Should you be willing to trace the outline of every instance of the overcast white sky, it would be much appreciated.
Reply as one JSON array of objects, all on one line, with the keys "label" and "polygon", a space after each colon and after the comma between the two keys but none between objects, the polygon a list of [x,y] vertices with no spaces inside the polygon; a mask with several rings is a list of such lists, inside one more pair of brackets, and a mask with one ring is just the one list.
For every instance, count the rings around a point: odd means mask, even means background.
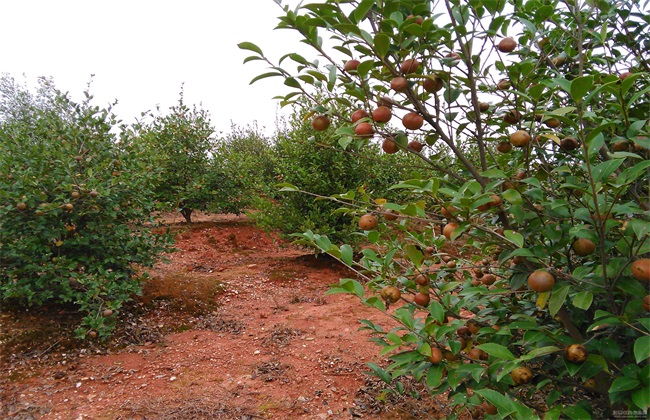
[{"label": "overcast white sky", "polygon": [[141,112],[160,106],[164,112],[178,101],[181,84],[185,82],[185,103],[200,104],[210,112],[214,126],[220,131],[228,131],[232,122],[244,126],[255,120],[269,132],[273,131],[278,105],[271,97],[287,92],[280,78],[269,78],[249,86],[250,79],[266,70],[263,62],[241,63],[251,53],[238,49],[237,44],[244,41],[254,42],[270,57],[276,60],[285,53],[300,51],[298,34],[288,30],[273,30],[283,10],[272,0],[188,0],[182,1],[154,0],[114,0],[109,2],[96,0],[9,0],[0,2],[2,52],[0,56],[0,73],[9,73],[21,82],[23,72],[31,84],[39,76],[52,76],[57,87],[79,99],[93,73],[91,93],[95,95],[95,104],[103,106],[117,99],[116,114],[126,123],[134,122]]}]

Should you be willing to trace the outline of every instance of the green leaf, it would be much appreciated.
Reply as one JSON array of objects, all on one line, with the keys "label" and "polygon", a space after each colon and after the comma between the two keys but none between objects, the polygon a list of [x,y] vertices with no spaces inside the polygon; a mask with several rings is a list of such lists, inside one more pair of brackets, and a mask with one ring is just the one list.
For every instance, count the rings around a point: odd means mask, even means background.
[{"label": "green leaf", "polygon": [[575,405],[566,407],[561,411],[565,414],[570,418],[576,420],[591,420],[592,416],[585,410],[579,406]]},{"label": "green leaf", "polygon": [[289,183],[280,183],[275,186],[280,188],[280,191],[287,191],[296,192],[300,191],[299,188]]},{"label": "green leaf", "polygon": [[514,405],[512,400],[506,396],[496,391],[489,389],[481,389],[476,391],[476,395],[477,394],[483,397],[491,404],[495,405],[501,418],[506,418],[513,413],[517,410],[512,406]]},{"label": "green leaf", "polygon": [[494,343],[484,343],[476,347],[486,352],[487,354],[503,360],[515,360],[515,356],[504,346]]},{"label": "green leaf", "polygon": [[508,189],[502,193],[503,197],[509,202],[513,204],[520,204],[524,201],[523,200],[520,193],[517,191],[513,189]]},{"label": "green leaf", "polygon": [[429,306],[429,311],[433,319],[438,322],[442,323],[445,319],[445,310],[443,306],[438,302],[437,301],[433,301]]},{"label": "green leaf", "polygon": [[318,247],[322,250],[326,252],[330,250],[332,248],[332,244],[328,237],[326,236],[319,236],[315,238],[315,242]]},{"label": "green leaf", "polygon": [[359,5],[354,11],[353,15],[354,15],[355,22],[360,22],[365,19],[368,13],[372,7],[375,3],[375,1],[373,0],[363,0]]},{"label": "green leaf", "polygon": [[377,33],[374,38],[374,47],[377,54],[380,58],[384,58],[388,52],[390,48],[390,39],[387,34],[383,33]]},{"label": "green leaf", "polygon": [[406,245],[405,248],[408,257],[415,266],[417,268],[419,268],[421,264],[424,257],[423,253],[415,246],[413,245]]},{"label": "green leaf", "polygon": [[375,363],[369,362],[366,365],[374,372],[376,376],[386,383],[389,384],[391,383],[391,377],[389,373],[381,368],[377,365]]},{"label": "green leaf", "polygon": [[584,310],[588,310],[593,302],[593,293],[590,291],[582,291],[575,296],[573,300],[573,305],[578,308]]},{"label": "green leaf", "polygon": [[249,84],[251,84],[251,85],[257,81],[270,77],[283,76],[282,73],[276,72],[269,72],[257,76],[253,78]]},{"label": "green leaf", "polygon": [[650,387],[643,387],[635,391],[631,394],[631,398],[634,403],[643,411],[647,411],[650,406]]},{"label": "green leaf", "polygon": [[520,358],[522,360],[530,360],[534,358],[554,353],[560,351],[561,349],[555,346],[546,346],[538,348],[532,350],[525,355]]},{"label": "green leaf", "polygon": [[239,49],[247,50],[255,52],[261,56],[263,56],[263,52],[262,51],[258,46],[253,43],[249,42],[243,42],[238,44]]},{"label": "green leaf", "polygon": [[589,75],[575,78],[571,83],[570,90],[572,99],[577,102],[581,102],[583,98],[591,89],[594,81],[593,76]]},{"label": "green leaf", "polygon": [[444,367],[440,365],[432,365],[427,372],[426,379],[426,383],[429,388],[432,389],[438,388],[441,385],[444,371]]},{"label": "green leaf", "polygon": [[637,378],[629,377],[623,376],[625,377],[620,377],[614,380],[609,390],[609,394],[613,393],[627,391],[640,387],[641,383]]},{"label": "green leaf", "polygon": [[552,292],[552,295],[549,302],[549,311],[551,316],[555,316],[564,304],[566,300],[568,293],[570,289],[570,286],[566,285],[557,290]]},{"label": "green leaf", "polygon": [[509,240],[514,243],[519,247],[517,248],[523,248],[524,244],[524,237],[520,234],[511,230],[505,230],[504,232],[504,236]]},{"label": "green leaf", "polygon": [[641,336],[635,341],[634,348],[634,353],[637,365],[644,360],[650,357],[650,336]]},{"label": "green leaf", "polygon": [[342,244],[340,248],[341,255],[341,259],[346,265],[351,266],[353,263],[353,251],[350,245],[346,244]]}]

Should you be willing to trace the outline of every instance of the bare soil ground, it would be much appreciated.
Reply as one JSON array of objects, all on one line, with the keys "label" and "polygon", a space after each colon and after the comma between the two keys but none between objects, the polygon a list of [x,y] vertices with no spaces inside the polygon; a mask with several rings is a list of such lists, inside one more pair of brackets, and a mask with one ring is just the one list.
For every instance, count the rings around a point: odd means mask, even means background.
[{"label": "bare soil ground", "polygon": [[170,263],[156,265],[144,287],[144,295],[119,313],[122,325],[109,343],[75,341],[70,332],[79,319],[73,308],[55,307],[29,310],[3,307],[0,316],[0,419],[227,419],[288,418],[307,419],[380,419],[445,418],[444,402],[431,399],[417,384],[406,384],[407,390],[417,396],[397,395],[369,374],[365,362],[387,363],[378,356],[379,348],[370,341],[368,333],[358,331],[360,319],[368,319],[388,325],[388,318],[346,295],[325,295],[330,285],[349,274],[333,260],[323,257],[315,258],[310,250],[298,249],[274,235],[256,229],[246,217],[227,215],[198,215],[191,227],[182,223],[180,215],[164,219],[175,234],[177,251],[167,256]]}]

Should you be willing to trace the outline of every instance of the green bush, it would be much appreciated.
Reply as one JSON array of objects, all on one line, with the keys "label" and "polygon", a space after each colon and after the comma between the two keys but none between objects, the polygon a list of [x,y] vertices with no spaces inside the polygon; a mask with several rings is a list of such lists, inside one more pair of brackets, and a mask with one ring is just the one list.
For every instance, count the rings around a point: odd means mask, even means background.
[{"label": "green bush", "polygon": [[[356,270],[360,278],[341,280],[330,292],[352,294],[399,324],[390,330],[375,322],[361,321],[392,361],[387,367],[369,363],[372,372],[399,393],[403,375],[424,382],[432,396],[447,395],[451,408],[446,410],[449,419],[468,414],[497,418],[611,418],[623,415],[644,417],[650,405],[650,296],[649,128],[650,98],[646,5],[633,1],[439,1],[405,0],[342,2],[331,0],[310,3],[293,10],[286,7],[277,27],[295,30],[320,55],[316,61],[291,52],[283,57],[282,67],[269,61],[254,43],[239,44],[254,54],[245,61],[264,60],[274,69],[263,77],[279,76],[294,90],[284,97],[283,104],[306,103],[313,112],[330,116],[329,142],[353,151],[387,137],[403,147],[414,137],[443,148],[444,164],[425,149],[421,156],[430,169],[392,186],[411,193],[409,200],[396,200],[376,207],[370,199],[365,211],[379,213],[390,207],[404,217],[361,233],[370,245],[357,257],[350,246],[309,230],[299,235],[302,242],[332,255]],[[392,102],[392,125],[368,119],[353,123],[350,117],[357,101],[369,112],[382,103]],[[354,131],[369,121],[376,136],[360,137]],[[354,203],[339,194],[333,199]]]},{"label": "green bush", "polygon": [[[166,235],[154,235],[150,230],[150,214],[154,207],[152,191],[152,170],[147,153],[132,142],[130,129],[123,127],[120,135],[113,134],[117,121],[109,109],[101,109],[90,104],[91,96],[81,103],[75,103],[65,95],[56,92],[52,97],[23,101],[20,112],[12,114],[4,113],[0,127],[0,299],[4,302],[12,301],[28,305],[41,305],[47,302],[73,304],[86,316],[77,332],[79,337],[94,336],[106,337],[110,332],[116,319],[115,315],[125,301],[140,293],[140,280],[147,275],[142,270],[154,263],[160,253],[167,249],[168,239]],[[11,101],[11,93],[3,89],[4,101]]]}]

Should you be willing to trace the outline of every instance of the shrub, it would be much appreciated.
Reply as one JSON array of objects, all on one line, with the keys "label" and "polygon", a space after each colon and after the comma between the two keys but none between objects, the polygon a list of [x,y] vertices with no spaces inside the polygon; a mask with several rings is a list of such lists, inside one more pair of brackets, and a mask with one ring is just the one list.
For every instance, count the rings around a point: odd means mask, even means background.
[{"label": "shrub", "polygon": [[[299,235],[301,241],[331,254],[360,273],[360,279],[342,279],[330,292],[353,293],[400,324],[388,331],[375,322],[363,321],[392,362],[389,366],[369,365],[373,373],[400,390],[400,377],[408,375],[424,382],[432,395],[447,393],[455,417],[464,410],[478,416],[493,412],[500,418],[610,418],[622,412],[643,415],[650,406],[649,367],[650,326],[647,276],[634,268],[647,264],[650,251],[648,122],[650,90],[644,33],[648,13],[635,1],[556,2],[364,1],[352,3],[329,1],[310,3],[294,11],[286,7],[277,27],[296,30],[327,64],[292,53],[285,56],[284,68],[269,61],[254,43],[240,43],[240,47],[253,53],[246,61],[265,60],[274,70],[263,77],[279,76],[294,90],[283,98],[283,104],[306,101],[314,113],[330,115],[329,141],[348,150],[359,150],[387,136],[404,147],[413,136],[441,146],[449,157],[444,165],[422,153],[430,170],[392,186],[412,193],[409,200],[366,206],[366,212],[378,213],[389,207],[404,217],[362,234],[371,245],[357,259],[350,246],[309,231]],[[405,124],[399,133],[380,122],[350,119],[356,100],[367,110],[388,103]],[[404,76],[408,83],[394,84],[399,90],[391,90],[391,80]],[[289,62],[298,63],[297,71],[286,70]],[[509,34],[515,43],[500,40]],[[374,130],[375,137],[359,135]]]},{"label": "shrub", "polygon": [[0,300],[29,305],[41,305],[47,302],[73,304],[86,315],[77,331],[79,337],[95,336],[106,337],[110,332],[122,304],[140,292],[140,282],[147,274],[141,270],[152,265],[160,253],[167,249],[168,236],[151,234],[149,216],[154,206],[152,195],[152,169],[145,151],[132,142],[130,129],[123,127],[119,136],[112,132],[118,122],[109,109],[101,109],[90,104],[91,96],[81,103],[75,103],[65,95],[58,92],[44,102],[27,101],[21,114],[5,115],[0,124]]}]

